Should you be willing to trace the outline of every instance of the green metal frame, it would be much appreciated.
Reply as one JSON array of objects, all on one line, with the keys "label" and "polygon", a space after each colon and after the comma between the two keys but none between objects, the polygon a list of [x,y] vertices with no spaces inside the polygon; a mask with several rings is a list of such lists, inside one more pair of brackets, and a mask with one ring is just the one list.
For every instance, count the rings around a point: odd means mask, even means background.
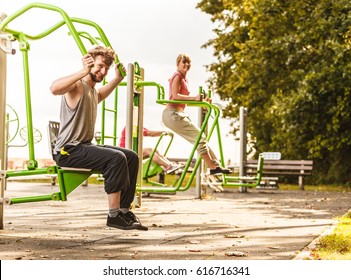
[{"label": "green metal frame", "polygon": [[[163,172],[162,168],[151,160],[158,149],[158,147],[162,140],[165,135],[166,137],[167,133],[162,133],[158,139],[155,146],[152,151],[151,155],[143,165],[143,171],[142,169],[143,179],[145,183],[149,183],[154,186],[163,186],[163,184],[154,181],[149,179],[150,178],[155,176],[158,174]],[[165,151],[162,155],[166,156],[171,145],[174,137],[172,133],[172,135],[168,135],[169,136],[170,136],[170,140],[169,140]]]}]

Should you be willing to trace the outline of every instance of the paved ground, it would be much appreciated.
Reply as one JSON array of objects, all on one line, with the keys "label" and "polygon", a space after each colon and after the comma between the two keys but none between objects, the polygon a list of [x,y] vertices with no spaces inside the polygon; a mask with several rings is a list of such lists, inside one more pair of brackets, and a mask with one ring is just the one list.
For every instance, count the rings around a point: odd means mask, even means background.
[{"label": "paved ground", "polygon": [[[86,187],[80,187],[71,194],[67,202],[40,202],[5,206],[4,229],[0,231],[0,260],[31,259],[60,259],[67,260],[120,259],[153,260],[157,259],[170,260],[227,260],[231,259],[250,260],[284,260],[309,257],[301,251],[336,222],[332,219],[347,212],[351,206],[351,192],[331,192],[285,191],[280,190],[268,191],[250,190],[246,193],[241,193],[236,189],[228,189],[222,193],[213,193],[205,200],[194,199],[194,189],[174,195],[153,195],[143,199],[142,206],[134,211],[145,225],[149,226],[149,231],[123,231],[106,227],[107,205],[106,196],[101,186],[90,185]],[[41,193],[48,194],[56,191],[56,187],[45,184],[22,183],[10,182],[4,197],[20,196]]]}]

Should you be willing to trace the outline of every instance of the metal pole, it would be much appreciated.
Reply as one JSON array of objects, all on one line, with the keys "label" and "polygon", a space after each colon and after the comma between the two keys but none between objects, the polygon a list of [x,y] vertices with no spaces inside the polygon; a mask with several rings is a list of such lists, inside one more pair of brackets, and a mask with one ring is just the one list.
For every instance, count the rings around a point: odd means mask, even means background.
[{"label": "metal pole", "polygon": [[127,100],[126,121],[126,140],[125,147],[129,149],[132,149],[132,141],[133,121],[134,100],[134,64],[129,63],[127,69]]},{"label": "metal pole", "polygon": [[[6,66],[7,60],[6,53],[0,47],[0,172],[4,170],[6,165],[5,161],[6,161],[5,155],[6,143],[6,137],[5,132],[6,124]],[[3,202],[5,186],[5,177],[0,175],[0,229],[3,229],[3,220],[4,206]],[[0,24],[6,17],[6,15],[0,13]],[[0,38],[0,43],[2,46],[3,40]]]},{"label": "metal pole", "polygon": [[[247,109],[243,107],[240,107],[240,152],[239,173],[239,177],[245,176],[245,166],[247,159],[247,138],[246,127]],[[247,187],[245,186],[240,186],[239,189],[240,192],[247,192]]]},{"label": "metal pole", "polygon": [[[202,160],[197,170],[196,177],[196,187],[195,198],[200,199],[202,196],[202,188],[201,183],[202,179],[201,177],[202,171],[204,168],[204,161]],[[200,107],[198,109],[198,126],[201,127],[203,123],[204,117],[203,113],[203,109],[204,108]],[[202,88],[200,85],[199,90],[199,94],[203,93],[202,92]],[[204,188],[205,196],[207,190],[208,189]]]},{"label": "metal pole", "polygon": [[[140,188],[142,185],[143,161],[143,127],[144,105],[144,87],[140,87],[139,94],[140,92],[138,103],[138,121],[137,119],[138,127],[138,137],[137,135],[138,144],[139,164],[139,169],[137,181],[137,184]],[[136,208],[137,207],[141,207],[142,201],[142,192],[137,192],[134,200]],[[141,80],[144,80],[144,69],[140,67],[140,74]]]}]

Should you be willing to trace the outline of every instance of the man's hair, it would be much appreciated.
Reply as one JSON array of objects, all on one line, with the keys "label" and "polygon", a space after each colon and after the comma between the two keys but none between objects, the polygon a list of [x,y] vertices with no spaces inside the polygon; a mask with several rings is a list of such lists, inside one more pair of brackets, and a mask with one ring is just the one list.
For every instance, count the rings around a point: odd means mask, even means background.
[{"label": "man's hair", "polygon": [[177,57],[176,61],[176,65],[178,65],[180,61],[191,63],[191,59],[189,55],[185,54],[179,54]]},{"label": "man's hair", "polygon": [[115,60],[115,53],[113,49],[109,47],[100,46],[96,46],[96,47],[88,51],[88,52],[92,57],[94,60],[97,56],[101,56],[104,57],[104,62],[110,67]]}]

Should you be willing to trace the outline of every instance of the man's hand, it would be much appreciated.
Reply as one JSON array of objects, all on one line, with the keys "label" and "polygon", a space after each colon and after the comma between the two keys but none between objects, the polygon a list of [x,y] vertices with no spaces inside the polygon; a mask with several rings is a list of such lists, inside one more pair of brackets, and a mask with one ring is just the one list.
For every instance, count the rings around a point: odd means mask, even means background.
[{"label": "man's hand", "polygon": [[90,54],[85,54],[87,55],[83,56],[82,60],[83,68],[87,74],[90,73],[91,70],[94,65],[95,61],[94,60]]},{"label": "man's hand", "polygon": [[126,72],[126,70],[122,63],[117,63],[116,65],[115,63],[115,68],[116,78],[120,81],[121,81],[124,79],[124,75],[123,77],[119,68],[121,64],[121,66],[123,71]]}]

